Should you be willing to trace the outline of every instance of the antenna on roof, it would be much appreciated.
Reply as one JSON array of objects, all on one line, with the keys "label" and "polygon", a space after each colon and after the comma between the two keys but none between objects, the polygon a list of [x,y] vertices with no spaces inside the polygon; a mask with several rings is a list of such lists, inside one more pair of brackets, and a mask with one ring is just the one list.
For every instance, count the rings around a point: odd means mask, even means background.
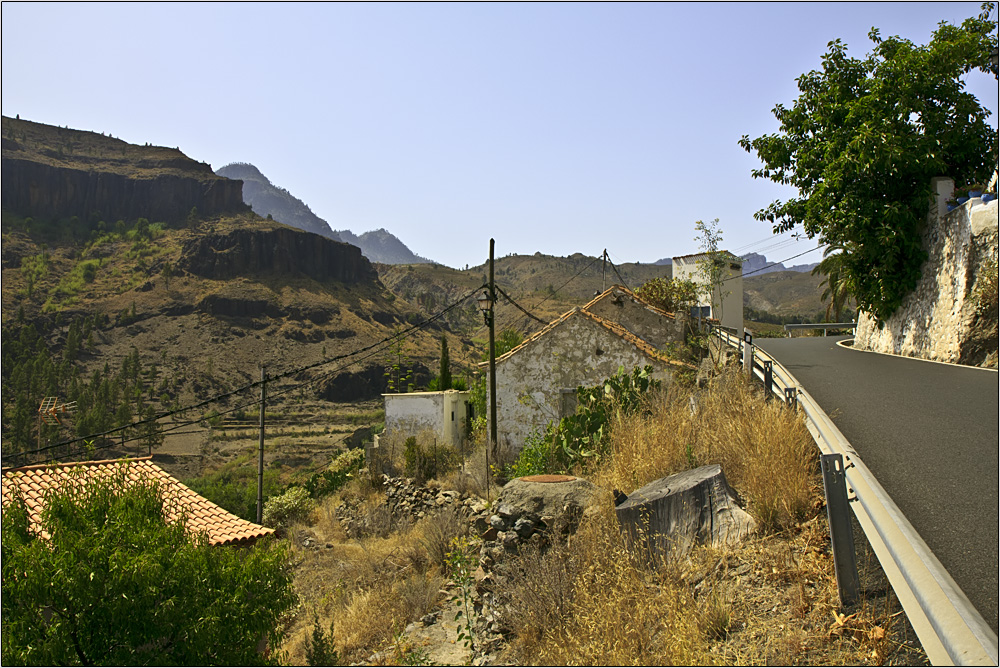
[{"label": "antenna on roof", "polygon": [[38,447],[41,448],[41,426],[43,422],[49,425],[61,425],[62,423],[59,417],[60,413],[65,414],[70,412],[76,408],[77,402],[59,403],[58,397],[44,397],[38,409],[39,420],[38,429]]}]

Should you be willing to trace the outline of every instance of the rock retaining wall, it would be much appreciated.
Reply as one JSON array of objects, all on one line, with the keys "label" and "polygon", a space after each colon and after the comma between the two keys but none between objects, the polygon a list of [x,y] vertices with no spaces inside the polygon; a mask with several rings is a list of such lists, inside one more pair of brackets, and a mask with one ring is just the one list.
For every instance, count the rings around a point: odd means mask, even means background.
[{"label": "rock retaining wall", "polygon": [[984,204],[977,198],[948,212],[944,203],[954,188],[952,179],[934,179],[934,186],[938,194],[937,204],[928,214],[924,243],[928,258],[922,268],[922,276],[915,290],[906,298],[901,306],[880,328],[874,318],[863,312],[859,315],[855,344],[860,349],[970,365],[981,365],[989,359],[996,365],[997,337],[996,298],[994,294],[992,310],[979,308],[978,293],[982,291],[984,268],[992,264],[995,273],[998,251],[998,200]]}]

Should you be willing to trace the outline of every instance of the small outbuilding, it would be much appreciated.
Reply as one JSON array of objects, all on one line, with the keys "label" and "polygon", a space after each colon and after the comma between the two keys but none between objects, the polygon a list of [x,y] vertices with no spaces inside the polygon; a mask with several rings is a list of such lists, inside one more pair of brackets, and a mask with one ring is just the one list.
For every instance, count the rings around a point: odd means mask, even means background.
[{"label": "small outbuilding", "polygon": [[414,436],[422,431],[429,430],[434,431],[440,442],[458,448],[466,435],[470,416],[470,395],[469,391],[447,390],[432,392],[417,392],[398,394],[384,394],[385,408],[385,434],[400,433]]}]

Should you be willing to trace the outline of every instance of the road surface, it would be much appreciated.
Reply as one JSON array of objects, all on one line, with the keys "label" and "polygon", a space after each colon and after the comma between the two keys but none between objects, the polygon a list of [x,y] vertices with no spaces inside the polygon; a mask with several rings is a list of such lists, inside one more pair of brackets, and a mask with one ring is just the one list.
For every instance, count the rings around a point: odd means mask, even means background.
[{"label": "road surface", "polygon": [[851,336],[760,339],[753,341],[785,367],[823,408],[993,630],[998,631],[998,467],[998,404],[999,378],[997,372],[853,350],[835,344]]}]

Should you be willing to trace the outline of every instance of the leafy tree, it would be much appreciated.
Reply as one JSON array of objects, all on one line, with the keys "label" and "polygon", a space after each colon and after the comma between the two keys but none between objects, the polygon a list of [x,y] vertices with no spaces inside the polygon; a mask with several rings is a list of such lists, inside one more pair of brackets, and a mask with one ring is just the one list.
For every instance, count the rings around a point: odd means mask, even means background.
[{"label": "leafy tree", "polygon": [[751,140],[744,134],[739,143],[746,151],[755,151],[765,167],[753,170],[753,176],[798,188],[797,196],[785,202],[777,201],[755,214],[756,219],[772,223],[775,234],[802,226],[808,237],[844,247],[843,272],[852,284],[858,305],[881,321],[891,315],[917,283],[926,254],[921,245],[921,231],[932,199],[931,178],[946,175],[965,182],[984,182],[993,168],[997,137],[986,121],[989,112],[966,90],[961,76],[975,69],[998,73],[991,56],[997,49],[996,24],[985,15],[965,20],[960,27],[941,22],[928,45],[920,46],[899,37],[883,39],[874,27],[868,35],[875,46],[865,59],[849,58],[841,40],[832,41],[821,68],[798,77],[799,96],[790,109],[779,103],[772,111],[780,123],[780,132]]},{"label": "leafy tree", "polygon": [[[722,232],[719,228],[719,218],[707,223],[698,220],[695,225],[698,234],[695,238],[706,257],[699,264],[698,272],[702,280],[702,289],[708,302],[714,306],[712,316],[722,320],[724,300],[731,292],[724,290],[723,286],[728,275],[728,269],[730,262],[734,259],[728,252],[719,250],[722,239]],[[718,309],[714,308],[717,303]]]},{"label": "leafy tree", "polygon": [[76,480],[48,496],[41,524],[50,537],[43,540],[31,531],[24,500],[18,494],[4,511],[2,530],[2,597],[3,663],[26,665],[251,665],[278,659],[257,653],[261,640],[270,648],[279,647],[283,637],[279,620],[296,603],[285,546],[264,543],[247,550],[208,546],[204,535],[188,536],[183,523],[167,521],[161,488],[154,482],[128,482],[124,466],[104,480]]},{"label": "leafy tree", "polygon": [[645,301],[667,312],[688,312],[697,301],[698,289],[695,283],[691,280],[683,279],[657,277],[649,280],[636,290],[636,294]]}]

